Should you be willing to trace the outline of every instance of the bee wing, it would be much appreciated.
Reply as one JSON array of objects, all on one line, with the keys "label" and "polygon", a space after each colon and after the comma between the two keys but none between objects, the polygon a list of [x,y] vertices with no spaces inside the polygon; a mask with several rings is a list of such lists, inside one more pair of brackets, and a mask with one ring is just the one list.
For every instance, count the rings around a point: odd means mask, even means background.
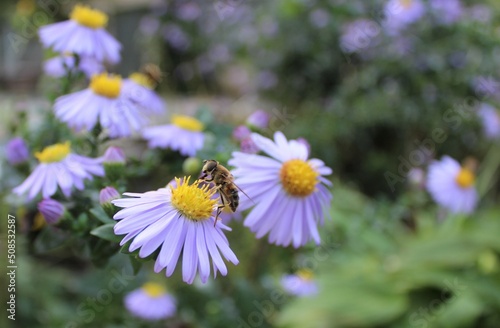
[{"label": "bee wing", "polygon": [[256,204],[251,197],[248,196],[238,185],[234,184],[237,188],[237,189],[243,193],[250,201],[252,201],[253,204]]}]

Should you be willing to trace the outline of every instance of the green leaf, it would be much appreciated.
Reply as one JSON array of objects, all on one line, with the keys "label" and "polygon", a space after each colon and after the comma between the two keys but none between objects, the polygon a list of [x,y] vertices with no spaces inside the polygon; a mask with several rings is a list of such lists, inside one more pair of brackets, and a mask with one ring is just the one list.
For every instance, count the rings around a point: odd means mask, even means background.
[{"label": "green leaf", "polygon": [[103,223],[106,224],[110,224],[116,222],[108,216],[105,212],[101,206],[97,207],[91,208],[89,212],[97,219]]},{"label": "green leaf", "polygon": [[109,223],[111,224],[106,224],[98,227],[93,230],[89,233],[100,238],[113,242],[120,242],[121,238],[121,237],[114,234],[114,229],[113,231],[114,223]]}]

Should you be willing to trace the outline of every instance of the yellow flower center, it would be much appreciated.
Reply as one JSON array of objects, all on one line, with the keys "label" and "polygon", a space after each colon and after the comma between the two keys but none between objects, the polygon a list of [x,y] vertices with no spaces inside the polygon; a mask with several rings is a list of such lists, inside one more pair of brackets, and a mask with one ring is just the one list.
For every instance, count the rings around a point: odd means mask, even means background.
[{"label": "yellow flower center", "polygon": [[412,6],[413,2],[413,0],[401,0],[400,3],[402,5],[404,9],[408,9]]},{"label": "yellow flower center", "polygon": [[110,98],[115,98],[119,96],[121,90],[122,78],[118,75],[103,73],[94,75],[91,79],[90,86],[94,93],[102,96]]},{"label": "yellow flower center", "polygon": [[313,279],[314,275],[312,271],[308,269],[301,269],[296,273],[301,279],[309,281]]},{"label": "yellow flower center", "polygon": [[458,174],[455,179],[456,183],[462,188],[468,188],[472,186],[474,184],[475,180],[475,176],[473,172],[470,169],[466,168],[462,168]]},{"label": "yellow flower center", "polygon": [[71,19],[84,26],[95,29],[101,28],[106,26],[108,21],[108,16],[104,13],[100,11],[95,9],[91,9],[90,7],[85,5],[77,4],[73,9],[70,15],[70,19]]},{"label": "yellow flower center", "polygon": [[147,282],[142,286],[142,290],[149,296],[153,298],[156,298],[166,294],[166,289],[161,285],[157,283],[151,282]]},{"label": "yellow flower center", "polygon": [[145,74],[138,72],[134,72],[128,77],[132,80],[138,84],[150,89],[154,89],[156,86],[156,82],[149,77]]},{"label": "yellow flower center", "polygon": [[173,114],[171,119],[172,123],[173,124],[183,129],[191,131],[195,131],[197,132],[201,131],[205,128],[204,127],[203,123],[196,119],[188,116],[180,115]]},{"label": "yellow flower center", "polygon": [[52,145],[45,148],[40,152],[35,152],[35,157],[42,163],[50,163],[59,162],[63,160],[70,152],[70,142],[68,141],[66,142]]},{"label": "yellow flower center", "polygon": [[318,182],[317,178],[319,174],[313,169],[309,163],[299,159],[293,159],[284,163],[280,171],[280,177],[282,185],[286,192],[293,196],[304,197],[309,195],[315,191],[316,185]]},{"label": "yellow flower center", "polygon": [[184,179],[175,178],[176,184],[175,188],[170,185],[172,193],[171,200],[172,206],[176,208],[181,214],[191,220],[198,221],[206,220],[210,218],[217,203],[217,199],[210,199],[214,194],[215,190],[207,184],[201,187],[199,187],[200,180],[196,180],[193,184],[189,185],[190,177],[184,177]]}]

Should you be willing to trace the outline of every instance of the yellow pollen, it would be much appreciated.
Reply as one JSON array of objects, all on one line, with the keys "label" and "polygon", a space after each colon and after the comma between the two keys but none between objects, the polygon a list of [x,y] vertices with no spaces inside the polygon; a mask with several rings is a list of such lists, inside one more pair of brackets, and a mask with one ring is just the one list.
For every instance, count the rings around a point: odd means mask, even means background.
[{"label": "yellow pollen", "polygon": [[308,269],[301,269],[296,273],[301,279],[309,281],[313,279],[314,275],[312,271]]},{"label": "yellow pollen", "polygon": [[200,181],[196,180],[193,184],[189,185],[190,177],[184,177],[184,179],[175,178],[176,185],[175,189],[171,184],[170,186],[172,193],[171,200],[172,206],[176,208],[182,215],[191,220],[198,221],[208,220],[211,216],[214,209],[217,203],[217,199],[211,199],[215,192],[215,189],[211,187],[207,184],[202,187],[199,186]]},{"label": "yellow pollen", "polygon": [[37,152],[33,155],[42,163],[50,163],[59,162],[63,160],[70,152],[70,142],[68,141],[66,142],[52,145],[45,148],[40,152]]},{"label": "yellow pollen", "polygon": [[119,96],[121,90],[122,78],[118,75],[103,73],[97,74],[92,76],[90,84],[90,87],[93,91],[95,93],[102,96],[110,98],[115,98]]},{"label": "yellow pollen", "polygon": [[456,183],[462,188],[468,188],[472,186],[474,184],[475,180],[475,176],[473,172],[470,169],[466,168],[462,168],[458,174],[455,179]]},{"label": "yellow pollen", "polygon": [[195,131],[197,132],[201,131],[205,128],[204,127],[203,123],[196,119],[188,116],[180,115],[173,114],[171,119],[172,123],[173,124],[183,129],[191,131]]},{"label": "yellow pollen", "polygon": [[138,72],[134,72],[128,77],[132,80],[138,84],[150,89],[154,89],[156,86],[156,82],[154,81],[145,74]]},{"label": "yellow pollen", "polygon": [[299,159],[293,159],[284,163],[280,171],[280,177],[282,185],[286,192],[293,196],[304,197],[309,195],[316,190],[317,178],[319,174],[313,169],[309,163]]},{"label": "yellow pollen", "polygon": [[90,7],[85,5],[77,4],[75,6],[70,14],[70,19],[71,19],[84,26],[95,29],[101,28],[106,26],[108,21],[108,16],[104,13],[100,11],[95,9],[91,9]]},{"label": "yellow pollen", "polygon": [[153,298],[156,298],[166,294],[166,289],[161,285],[157,283],[151,282],[147,282],[142,286],[142,290],[149,296]]}]

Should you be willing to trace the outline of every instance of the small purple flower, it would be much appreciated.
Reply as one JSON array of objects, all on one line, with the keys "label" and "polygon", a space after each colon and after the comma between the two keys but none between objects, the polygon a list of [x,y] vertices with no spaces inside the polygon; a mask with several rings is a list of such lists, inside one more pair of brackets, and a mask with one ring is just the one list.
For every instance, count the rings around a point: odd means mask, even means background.
[{"label": "small purple flower", "polygon": [[457,161],[448,156],[444,156],[441,161],[434,161],[429,167],[427,181],[427,189],[436,203],[453,213],[462,213],[469,214],[473,212],[478,200],[478,195],[474,186],[475,180],[475,175],[468,167],[461,167]]},{"label": "small purple flower", "polygon": [[290,294],[301,297],[311,296],[317,294],[318,290],[316,282],[313,279],[313,275],[311,271],[307,269],[301,269],[296,274],[288,275],[284,276],[281,281],[283,288]]},{"label": "small purple flower", "polygon": [[196,2],[189,2],[181,5],[178,10],[177,13],[178,18],[182,20],[189,21],[193,21],[197,19],[201,14],[201,10],[199,6]]},{"label": "small purple flower", "polygon": [[55,200],[48,198],[46,198],[39,202],[37,206],[39,211],[43,216],[48,224],[55,224],[59,222],[63,215],[65,210],[64,206],[60,203]]},{"label": "small purple flower", "polygon": [[411,168],[407,175],[408,181],[410,185],[415,187],[419,189],[424,187],[425,185],[425,180],[426,178],[424,170],[420,168],[414,167],[412,168]]},{"label": "small purple flower", "polygon": [[123,86],[125,95],[135,103],[141,107],[144,112],[155,115],[164,114],[166,105],[163,99],[153,90],[157,84],[152,84],[148,77],[141,73],[132,73],[129,78],[123,80]]},{"label": "small purple flower", "polygon": [[215,190],[207,185],[199,187],[200,181],[196,181],[190,185],[188,177],[181,180],[176,178],[175,185],[171,184],[164,188],[144,193],[123,193],[132,198],[123,198],[112,201],[113,205],[124,208],[114,215],[114,219],[119,221],[114,227],[115,234],[125,236],[119,245],[132,241],[128,250],[132,252],[139,249],[139,257],[144,258],[149,256],[159,248],[154,267],[154,272],[159,272],[166,268],[166,276],[172,276],[182,253],[182,274],[184,282],[192,284],[198,272],[203,284],[207,281],[211,271],[211,263],[213,268],[215,277],[217,270],[223,275],[227,275],[227,269],[221,255],[234,264],[238,264],[238,260],[230,247],[227,239],[222,230],[231,230],[221,222],[216,222],[213,214],[217,205],[217,200],[213,198]]},{"label": "small purple flower", "polygon": [[100,62],[107,61],[113,64],[119,62],[121,44],[103,28],[107,25],[108,18],[106,14],[100,11],[96,10],[84,5],[77,4],[73,9],[70,15],[71,20],[55,23],[40,27],[39,32],[40,40],[45,47],[52,47],[54,51],[61,53],[74,53],[84,57],[91,57]]},{"label": "small purple flower", "polygon": [[274,141],[255,133],[251,135],[253,141],[261,151],[266,153],[272,157],[234,152],[228,164],[235,167],[232,173],[238,186],[247,193],[252,202],[245,197],[240,197],[239,210],[244,210],[254,206],[246,218],[244,224],[260,238],[269,233],[269,242],[286,247],[291,244],[296,248],[305,244],[312,239],[318,244],[320,243],[318,225],[323,224],[325,217],[329,217],[329,208],[332,196],[327,187],[332,184],[323,176],[331,174],[331,169],[318,159],[308,159],[308,151],[305,145],[295,140],[288,141],[281,132],[275,132]]},{"label": "small purple flower", "polygon": [[124,301],[126,309],[135,316],[147,320],[159,320],[171,317],[176,313],[176,301],[174,297],[168,294],[163,286],[153,282],[147,282],[142,287],[131,292],[126,295]]},{"label": "small purple flower", "polygon": [[125,164],[126,160],[126,158],[122,148],[115,146],[110,146],[105,152],[105,153],[103,157],[103,163],[114,163]]},{"label": "small purple flower", "polygon": [[251,133],[251,131],[247,126],[243,125],[240,125],[235,128],[234,129],[232,133],[233,138],[234,138],[239,141],[249,137]]},{"label": "small purple flower", "polygon": [[12,139],[7,143],[6,148],[6,156],[7,160],[11,165],[15,165],[23,163],[29,159],[29,151],[24,139],[20,138],[21,137],[17,137]]},{"label": "small purple flower", "polygon": [[483,103],[480,107],[478,111],[478,115],[481,119],[485,136],[489,139],[500,139],[500,112],[495,108],[489,104]]},{"label": "small purple flower", "polygon": [[28,198],[33,199],[38,193],[42,193],[44,198],[48,198],[56,193],[58,185],[66,197],[70,197],[73,187],[79,190],[83,190],[84,186],[84,180],[88,179],[92,180],[93,176],[104,176],[104,170],[102,164],[102,158],[90,158],[71,153],[70,146],[70,142],[48,146],[41,152],[35,153],[35,156],[40,162],[24,182],[12,191],[20,196],[28,191]]},{"label": "small purple flower", "polygon": [[259,152],[259,150],[260,150],[250,136],[240,141],[240,150],[244,153],[251,154],[255,154]]},{"label": "small purple flower", "polygon": [[45,61],[44,66],[44,72],[48,75],[57,78],[67,75],[69,70],[71,73],[82,72],[89,78],[93,75],[101,72],[105,69],[102,63],[91,57],[82,57],[79,62],[78,67],[75,67],[76,62],[74,56],[70,55],[61,55],[49,59]]},{"label": "small purple flower", "polygon": [[431,8],[434,12],[436,14],[436,18],[443,24],[448,25],[453,23],[459,20],[462,16],[463,12],[463,8],[460,0],[431,0],[430,3]]},{"label": "small purple flower", "polygon": [[151,16],[145,16],[140,20],[139,25],[139,29],[143,34],[147,36],[151,36],[155,34],[159,29],[160,25],[160,22],[158,18]]},{"label": "small purple flower", "polygon": [[367,19],[358,19],[352,22],[351,22],[344,26],[342,30],[342,34],[340,38],[340,46],[343,52],[350,53],[357,52],[361,50],[366,49],[375,44],[376,37],[380,34],[380,28],[378,24],[374,21]]},{"label": "small purple flower", "polygon": [[389,0],[386,4],[384,8],[385,20],[383,24],[386,28],[386,32],[390,35],[397,35],[399,31],[403,29],[407,26],[421,19],[425,13],[426,9],[424,5],[421,0]]},{"label": "small purple flower", "polygon": [[246,122],[249,126],[257,128],[262,130],[267,128],[269,124],[270,119],[270,115],[266,112],[262,110],[257,110],[251,114],[247,119]]},{"label": "small purple flower", "polygon": [[101,205],[110,204],[112,200],[119,199],[120,195],[116,189],[110,186],[109,186],[102,189],[101,190],[99,196],[99,200]]}]

